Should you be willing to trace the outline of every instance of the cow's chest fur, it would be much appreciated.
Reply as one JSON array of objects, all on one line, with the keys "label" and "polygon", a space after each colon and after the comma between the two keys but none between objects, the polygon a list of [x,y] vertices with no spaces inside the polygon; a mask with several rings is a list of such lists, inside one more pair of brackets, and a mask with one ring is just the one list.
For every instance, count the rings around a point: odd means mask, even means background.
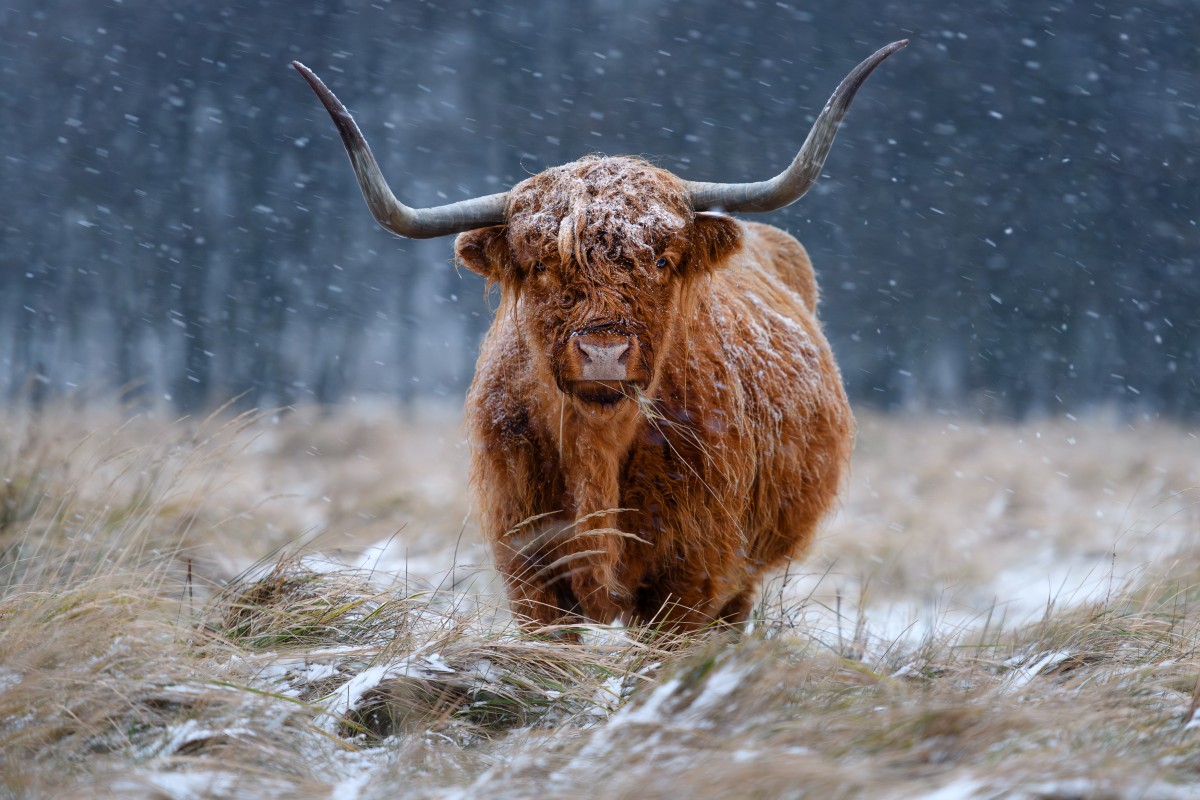
[{"label": "cow's chest fur", "polygon": [[[568,556],[598,549],[599,538],[614,556],[608,592],[614,595],[616,616],[651,619],[665,603],[678,603],[711,618],[755,581],[764,558],[752,551],[757,521],[749,514],[756,472],[754,450],[737,421],[741,415],[736,392],[687,393],[673,388],[633,421],[633,430],[622,434],[624,448],[608,450],[593,443],[596,432],[577,429],[568,422],[559,430],[551,413],[533,421],[524,416],[525,406],[515,401],[510,407],[515,418],[500,415],[497,428],[509,434],[503,437],[503,469],[512,485],[506,496],[519,496],[523,484],[527,503],[511,510],[506,539],[497,550],[520,550],[519,570],[565,586],[590,555]],[[609,469],[614,480],[607,490],[602,484]],[[518,523],[538,518],[527,526]]]},{"label": "cow's chest fur", "polygon": [[[680,592],[689,575],[703,584],[725,581],[730,585],[716,594],[728,595],[744,576],[744,561],[749,554],[746,526],[752,523],[746,513],[754,476],[754,465],[747,462],[738,431],[713,422],[727,416],[711,409],[703,420],[667,410],[658,418],[647,420],[625,459],[620,488],[620,528],[639,537],[627,543],[621,576],[630,588],[660,595],[665,588]],[[709,569],[697,571],[696,565],[708,565]]]}]

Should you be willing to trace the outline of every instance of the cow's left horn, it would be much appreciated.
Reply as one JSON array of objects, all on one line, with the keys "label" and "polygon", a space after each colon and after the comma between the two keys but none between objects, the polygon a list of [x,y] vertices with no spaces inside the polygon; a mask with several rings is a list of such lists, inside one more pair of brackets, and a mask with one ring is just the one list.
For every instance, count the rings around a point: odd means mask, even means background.
[{"label": "cow's left horn", "polygon": [[480,197],[431,208],[413,209],[398,201],[388,186],[367,143],[347,109],[313,72],[297,61],[291,64],[306,80],[323,103],[339,131],[368,207],[378,223],[395,234],[410,238],[431,238],[504,223],[506,219],[507,192]]},{"label": "cow's left horn", "polygon": [[888,57],[908,44],[908,40],[901,40],[883,47],[858,65],[841,83],[819,115],[802,147],[790,166],[781,174],[761,182],[733,184],[723,183],[687,182],[695,211],[716,210],[754,212],[765,212],[781,208],[797,200],[807,192],[819,175],[838,128],[858,90],[872,72]]}]

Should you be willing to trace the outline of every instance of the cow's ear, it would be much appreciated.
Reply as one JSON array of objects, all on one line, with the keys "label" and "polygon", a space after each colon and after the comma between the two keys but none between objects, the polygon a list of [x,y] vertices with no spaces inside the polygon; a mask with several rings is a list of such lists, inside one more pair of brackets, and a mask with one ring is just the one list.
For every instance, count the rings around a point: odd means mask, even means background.
[{"label": "cow's ear", "polygon": [[467,231],[458,235],[455,244],[455,253],[457,262],[490,281],[503,282],[510,272],[508,265],[510,260],[506,236],[506,226],[499,225]]},{"label": "cow's ear", "polygon": [[740,224],[733,218],[716,214],[700,213],[695,216],[690,243],[689,262],[700,269],[705,271],[718,268],[742,246],[742,230]]}]

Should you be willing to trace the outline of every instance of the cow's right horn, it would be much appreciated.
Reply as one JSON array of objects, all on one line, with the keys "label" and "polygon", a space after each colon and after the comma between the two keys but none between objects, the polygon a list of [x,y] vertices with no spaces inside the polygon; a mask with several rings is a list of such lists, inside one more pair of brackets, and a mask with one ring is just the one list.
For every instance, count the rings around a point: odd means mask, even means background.
[{"label": "cow's right horn", "polygon": [[872,72],[888,57],[908,44],[908,40],[901,40],[881,48],[857,66],[841,83],[819,115],[797,156],[786,170],[773,178],[761,182],[732,184],[726,183],[687,182],[695,211],[720,210],[732,212],[767,212],[786,206],[802,197],[818,178],[838,128],[858,90]]},{"label": "cow's right horn", "polygon": [[480,197],[431,208],[415,209],[402,204],[390,190],[367,143],[347,109],[313,72],[297,61],[291,64],[306,80],[323,103],[339,131],[368,207],[378,223],[395,234],[410,238],[431,238],[504,223],[506,219],[507,192]]}]

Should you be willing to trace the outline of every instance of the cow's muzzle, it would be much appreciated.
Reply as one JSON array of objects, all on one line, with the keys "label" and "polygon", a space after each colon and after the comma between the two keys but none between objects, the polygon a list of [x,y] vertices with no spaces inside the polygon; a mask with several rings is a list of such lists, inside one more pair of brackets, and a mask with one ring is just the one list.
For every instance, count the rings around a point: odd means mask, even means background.
[{"label": "cow's muzzle", "polygon": [[629,373],[630,360],[637,364],[637,343],[635,338],[613,333],[589,333],[574,337],[572,341],[573,355],[578,361],[580,380],[591,381],[626,381]]},{"label": "cow's muzzle", "polygon": [[649,374],[641,345],[637,337],[616,331],[592,331],[573,334],[561,352],[558,380],[561,389],[586,401],[608,405],[632,396],[635,388],[645,389],[649,382]]}]

